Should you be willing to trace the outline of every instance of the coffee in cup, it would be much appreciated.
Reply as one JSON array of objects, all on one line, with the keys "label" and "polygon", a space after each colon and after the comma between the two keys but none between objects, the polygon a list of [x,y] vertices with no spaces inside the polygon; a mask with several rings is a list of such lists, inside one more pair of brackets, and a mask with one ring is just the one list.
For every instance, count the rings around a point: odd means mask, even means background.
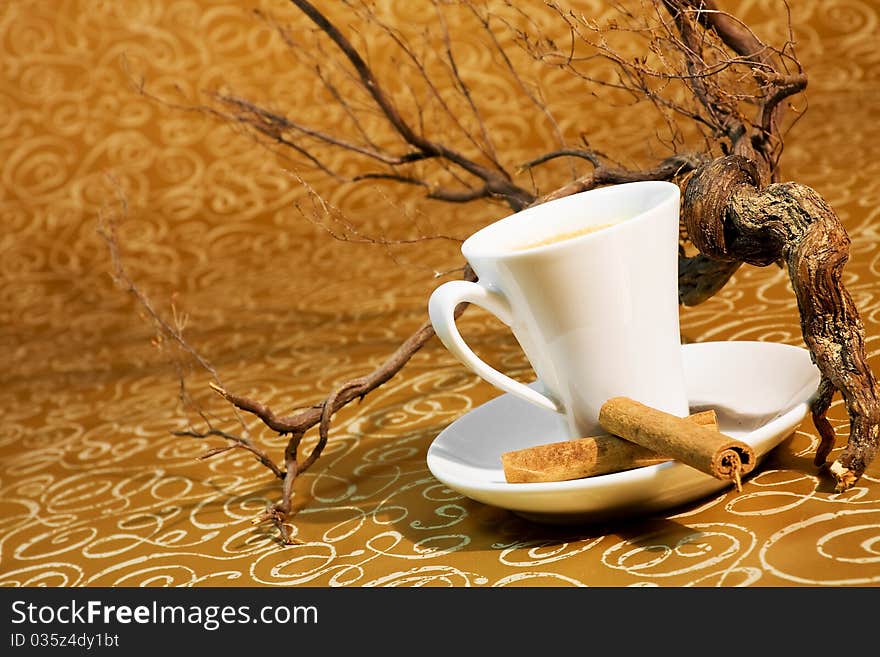
[{"label": "coffee in cup", "polygon": [[544,246],[576,237],[596,232],[612,225],[612,223],[608,223],[589,226],[577,230],[555,235],[518,247],[521,250]]}]

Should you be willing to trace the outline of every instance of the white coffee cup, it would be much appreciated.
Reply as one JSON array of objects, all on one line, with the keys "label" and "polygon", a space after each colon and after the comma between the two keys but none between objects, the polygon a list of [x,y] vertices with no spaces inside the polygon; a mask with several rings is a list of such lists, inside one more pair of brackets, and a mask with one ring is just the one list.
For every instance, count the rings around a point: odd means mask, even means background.
[{"label": "white coffee cup", "polygon": [[[597,419],[601,405],[611,397],[625,396],[681,417],[688,413],[681,349],[677,281],[680,189],[670,182],[644,181],[603,187],[540,204],[501,219],[471,235],[460,250],[477,275],[479,282],[453,281],[440,285],[429,298],[429,315],[436,333],[448,350],[482,378],[502,390],[563,416],[568,435],[573,438],[603,433]],[[455,327],[454,309],[464,301],[483,307],[509,326],[538,377],[535,383],[527,386],[493,368],[476,356]],[[599,226],[607,227],[541,245],[544,241]]]}]

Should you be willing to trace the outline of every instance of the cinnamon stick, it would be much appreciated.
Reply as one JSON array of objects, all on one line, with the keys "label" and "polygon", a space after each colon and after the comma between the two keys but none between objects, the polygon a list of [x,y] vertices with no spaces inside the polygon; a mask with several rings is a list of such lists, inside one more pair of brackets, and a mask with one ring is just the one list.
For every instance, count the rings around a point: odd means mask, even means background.
[{"label": "cinnamon stick", "polygon": [[[539,445],[504,453],[501,457],[506,481],[510,483],[525,483],[563,481],[617,472],[669,461],[671,457],[613,435],[601,435]],[[689,415],[686,421],[717,431],[717,416],[713,409]]]},{"label": "cinnamon stick", "polygon": [[681,462],[720,479],[734,481],[737,490],[741,490],[741,477],[754,469],[756,459],[752,448],[746,443],[705,427],[699,426],[688,420],[645,405],[626,397],[616,397],[605,402],[600,409],[598,420],[603,429],[620,437]]}]

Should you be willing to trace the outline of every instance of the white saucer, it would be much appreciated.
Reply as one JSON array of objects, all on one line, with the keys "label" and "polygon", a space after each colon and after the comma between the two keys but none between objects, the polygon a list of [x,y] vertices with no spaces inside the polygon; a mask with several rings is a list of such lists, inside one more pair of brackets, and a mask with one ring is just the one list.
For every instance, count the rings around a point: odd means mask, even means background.
[{"label": "white saucer", "polygon": [[[659,511],[694,501],[732,485],[676,461],[600,476],[560,482],[536,483],[507,483],[499,457],[503,452],[564,439],[553,412],[547,411],[506,393],[461,416],[437,436],[427,452],[427,465],[434,476],[445,485],[474,500],[512,511],[537,522],[566,523],[601,521]],[[751,444],[759,461],[798,427],[808,411],[809,402],[821,377],[805,348],[767,342],[734,341],[687,344],[682,347],[691,411],[716,408],[720,431]]]}]

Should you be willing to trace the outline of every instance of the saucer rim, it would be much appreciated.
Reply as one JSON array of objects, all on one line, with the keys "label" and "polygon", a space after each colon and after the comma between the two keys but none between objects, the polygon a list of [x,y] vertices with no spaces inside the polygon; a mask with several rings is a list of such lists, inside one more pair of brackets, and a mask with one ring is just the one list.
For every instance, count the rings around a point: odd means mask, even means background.
[{"label": "saucer rim", "polygon": [[[518,512],[540,515],[564,515],[568,512],[538,511],[507,503],[502,500],[486,501],[473,494],[517,496],[527,492],[543,496],[550,493],[571,493],[642,484],[658,477],[673,475],[675,470],[684,469],[684,476],[702,476],[707,489],[713,486],[716,491],[733,483],[719,480],[677,461],[671,461],[598,476],[553,482],[528,482],[518,483],[461,477],[436,466],[441,459],[436,453],[445,434],[464,418],[491,403],[504,397],[514,397],[509,393],[502,393],[462,414],[438,433],[428,448],[426,460],[429,471],[440,482],[470,499]],[[814,377],[805,380],[794,400],[801,396],[801,401],[794,403],[788,410],[740,437],[745,442],[754,448],[762,447],[755,456],[758,463],[796,429],[808,413],[810,400],[815,391],[804,398],[803,393],[810,389],[813,380],[818,387],[819,373],[815,368]],[[762,341],[732,340],[688,343],[682,345],[683,350],[697,350],[730,347],[734,345],[751,348],[796,351],[801,356],[809,356],[808,350],[800,346]]]},{"label": "saucer rim", "polygon": [[[649,479],[666,470],[690,467],[678,461],[668,461],[662,463],[645,466],[622,471],[589,477],[553,482],[481,482],[480,489],[489,492],[504,492],[510,490],[539,492],[577,490],[601,486],[612,485],[619,479],[628,480],[642,478]],[[809,408],[808,402],[799,402],[787,412],[738,438],[753,447],[767,437],[776,435],[778,426],[783,428],[796,421],[800,422],[805,418]],[[463,486],[472,487],[475,480],[446,475],[442,479],[435,473],[429,462],[428,466],[434,476],[444,483],[460,481]],[[759,461],[774,447],[772,446],[756,455],[756,460]],[[720,485],[729,483],[719,480]]]}]

